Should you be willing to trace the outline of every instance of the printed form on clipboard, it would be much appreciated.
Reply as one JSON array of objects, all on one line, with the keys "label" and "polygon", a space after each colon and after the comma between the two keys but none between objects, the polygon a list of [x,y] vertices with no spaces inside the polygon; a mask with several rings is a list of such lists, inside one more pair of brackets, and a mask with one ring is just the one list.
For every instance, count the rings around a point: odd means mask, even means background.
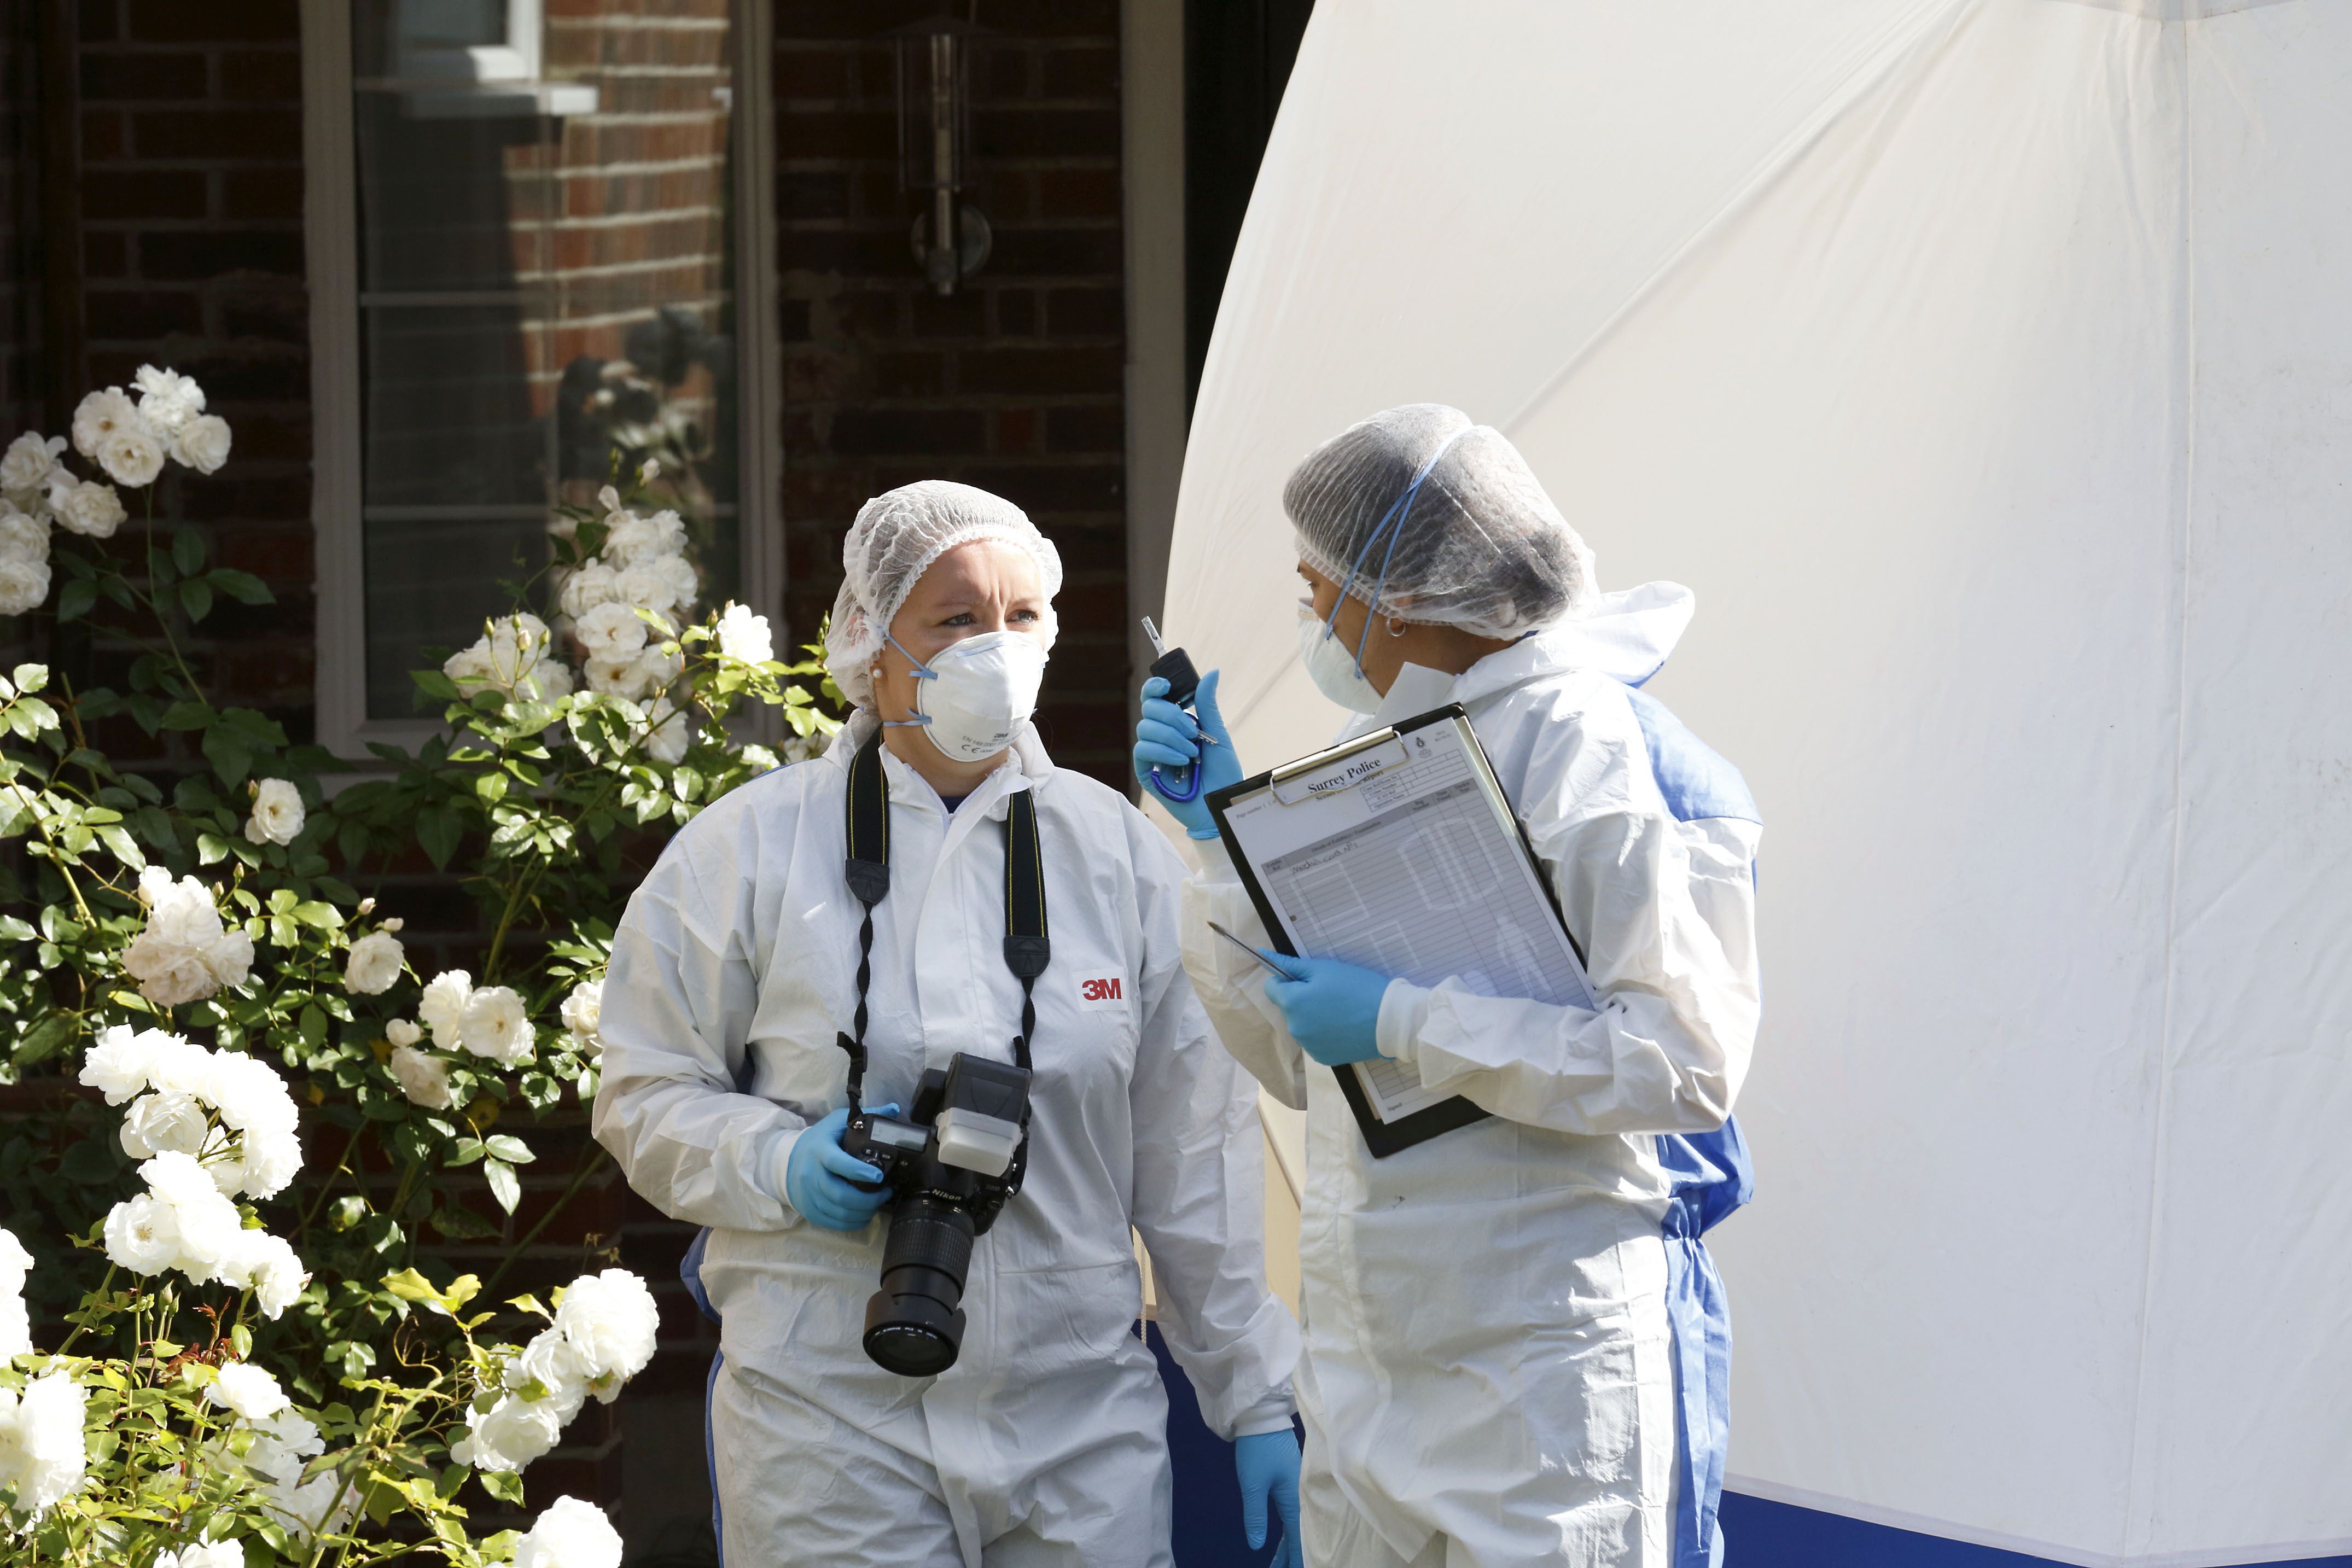
[{"label": "printed form on clipboard", "polygon": [[[1453,705],[1342,744],[1213,793],[1209,800],[1222,836],[1269,936],[1286,954],[1337,958],[1430,988],[1449,977],[1478,993],[1594,1008],[1582,961],[1512,809],[1462,707]],[[1411,1065],[1378,1059],[1337,1069],[1337,1076],[1375,1157],[1384,1156],[1486,1114],[1466,1099],[1430,1092]]]}]

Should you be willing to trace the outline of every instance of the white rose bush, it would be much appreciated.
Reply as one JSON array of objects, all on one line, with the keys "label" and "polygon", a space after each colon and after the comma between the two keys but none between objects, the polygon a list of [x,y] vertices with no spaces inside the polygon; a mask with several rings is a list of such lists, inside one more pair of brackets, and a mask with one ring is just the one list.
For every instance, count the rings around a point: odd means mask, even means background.
[{"label": "white rose bush", "polygon": [[[602,988],[613,922],[664,837],[740,782],[820,747],[839,725],[814,648],[782,664],[766,620],[733,603],[695,618],[701,585],[678,515],[627,504],[615,485],[551,530],[549,568],[470,645],[414,677],[443,731],[414,752],[379,745],[377,764],[331,795],[320,778],[348,767],[257,711],[215,701],[185,653],[218,600],[270,603],[257,578],[209,561],[200,530],[156,527],[154,487],[203,483],[229,459],[233,434],[191,377],[152,366],[82,401],[65,436],[22,434],[0,451],[0,634],[102,620],[121,691],[24,663],[0,675],[0,1081],[36,1093],[0,1129],[0,1560],[149,1568],[322,1568],[415,1560],[614,1568],[620,1541],[592,1504],[562,1499],[524,1532],[473,1533],[470,1510],[522,1503],[522,1475],[593,1400],[609,1403],[655,1354],[652,1293],[591,1241],[569,1286],[503,1277],[606,1164],[592,1143],[524,1208],[521,1171],[549,1147],[532,1124],[560,1111],[574,1128],[598,1075]],[[464,968],[429,959],[385,890],[426,863],[463,887],[478,913]],[[152,778],[109,757],[130,726],[178,760]],[[486,1278],[458,1270],[451,1250],[493,1239]]]}]

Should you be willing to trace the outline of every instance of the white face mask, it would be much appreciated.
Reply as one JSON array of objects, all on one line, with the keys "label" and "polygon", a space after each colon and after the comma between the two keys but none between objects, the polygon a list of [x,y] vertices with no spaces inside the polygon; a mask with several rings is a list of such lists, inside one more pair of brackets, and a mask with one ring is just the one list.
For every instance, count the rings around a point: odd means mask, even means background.
[{"label": "white face mask", "polygon": [[1317,688],[1327,697],[1350,711],[1364,715],[1375,714],[1382,704],[1382,695],[1362,673],[1350,648],[1335,634],[1330,623],[1316,614],[1309,601],[1298,602],[1300,657]]},{"label": "white face mask", "polygon": [[892,639],[887,639],[909,659],[916,678],[915,719],[885,723],[919,726],[943,755],[958,762],[981,762],[1005,750],[1021,723],[1034,715],[1048,655],[1037,638],[1018,631],[981,633],[951,643],[924,664]]}]

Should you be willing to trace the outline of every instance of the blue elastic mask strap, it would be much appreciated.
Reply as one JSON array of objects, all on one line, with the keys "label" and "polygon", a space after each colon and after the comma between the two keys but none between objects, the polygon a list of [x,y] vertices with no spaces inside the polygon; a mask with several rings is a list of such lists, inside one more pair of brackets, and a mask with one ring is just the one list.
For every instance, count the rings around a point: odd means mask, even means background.
[{"label": "blue elastic mask strap", "polygon": [[1326,635],[1334,633],[1337,611],[1384,530],[1389,532],[1388,545],[1353,659],[1358,675],[1362,676],[1361,656],[1402,529],[1402,525],[1421,487],[1450,447],[1476,426],[1466,426],[1448,437],[1422,466],[1401,497],[1383,515],[1367,538],[1349,573],[1330,617],[1327,618]]},{"label": "blue elastic mask strap", "polygon": [[[908,660],[914,678],[937,680],[937,674],[897,642],[887,631],[884,643],[897,650]],[[882,727],[918,727],[929,726],[931,722],[930,716],[919,714],[916,717],[898,721],[881,720]]]}]

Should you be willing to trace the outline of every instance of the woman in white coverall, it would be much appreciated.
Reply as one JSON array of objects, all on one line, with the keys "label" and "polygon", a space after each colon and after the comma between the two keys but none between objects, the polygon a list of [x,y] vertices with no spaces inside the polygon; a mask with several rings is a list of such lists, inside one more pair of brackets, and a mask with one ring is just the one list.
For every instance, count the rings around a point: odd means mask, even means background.
[{"label": "woman in white coverall", "polygon": [[[593,1129],[640,1194],[670,1216],[707,1227],[698,1284],[723,1329],[708,1414],[723,1554],[730,1568],[786,1563],[1160,1568],[1171,1562],[1166,1405],[1152,1355],[1133,1330],[1141,1305],[1130,1224],[1156,1264],[1160,1326],[1213,1429],[1238,1443],[1245,1487],[1295,1496],[1294,1322],[1263,1280],[1262,1144],[1253,1085],[1216,1043],[1182,969],[1177,930],[1182,867],[1162,836],[1114,790],[1052,765],[1029,721],[1055,630],[1055,551],[1015,506],[971,486],[926,481],[870,500],[848,532],[827,667],[858,710],[825,755],[763,776],[718,800],[676,837],[632,900],[614,940],[602,1021],[604,1052]],[[874,1171],[840,1147],[863,906],[845,884],[848,766],[881,729],[888,890],[874,905],[865,1104],[909,1104],[922,1071],[964,1053],[1010,1062],[1024,999],[1006,956],[1008,817],[1021,791],[1034,802],[1051,959],[1035,981],[1026,1182],[971,1249],[960,1360],[935,1379],[886,1372],[860,1344],[890,1219]]]},{"label": "woman in white coverall", "polygon": [[[1277,981],[1208,933],[1206,922],[1264,934],[1202,803],[1169,803],[1200,843],[1204,869],[1185,888],[1185,960],[1224,1042],[1276,1098],[1308,1113],[1301,1240],[1305,1347],[1298,1386],[1307,1435],[1302,1502],[1307,1561],[1318,1568],[1523,1568],[1540,1563],[1700,1568],[1720,1557],[1713,1511],[1720,1484],[1729,1341],[1722,1291],[1697,1236],[1748,1196],[1747,1156],[1727,1117],[1748,1064],[1759,1011],[1752,860],[1760,828],[1739,777],[1636,687],[1654,673],[1689,618],[1691,595],[1670,583],[1597,597],[1589,554],[1506,439],[1447,407],[1397,408],[1349,429],[1307,456],[1283,494],[1312,603],[1301,605],[1302,652],[1319,690],[1357,713],[1350,735],[1455,702],[1465,706],[1584,952],[1600,1011],[1477,994],[1455,978],[1428,988],[1316,955],[1284,961],[1305,978]],[[1492,1115],[1381,1159],[1371,1158],[1330,1069],[1378,1054],[1412,1065],[1429,1089],[1465,1096]],[[1243,776],[1216,709],[1213,674],[1188,715],[1147,683],[1136,766],[1202,766],[1204,793]]]}]

